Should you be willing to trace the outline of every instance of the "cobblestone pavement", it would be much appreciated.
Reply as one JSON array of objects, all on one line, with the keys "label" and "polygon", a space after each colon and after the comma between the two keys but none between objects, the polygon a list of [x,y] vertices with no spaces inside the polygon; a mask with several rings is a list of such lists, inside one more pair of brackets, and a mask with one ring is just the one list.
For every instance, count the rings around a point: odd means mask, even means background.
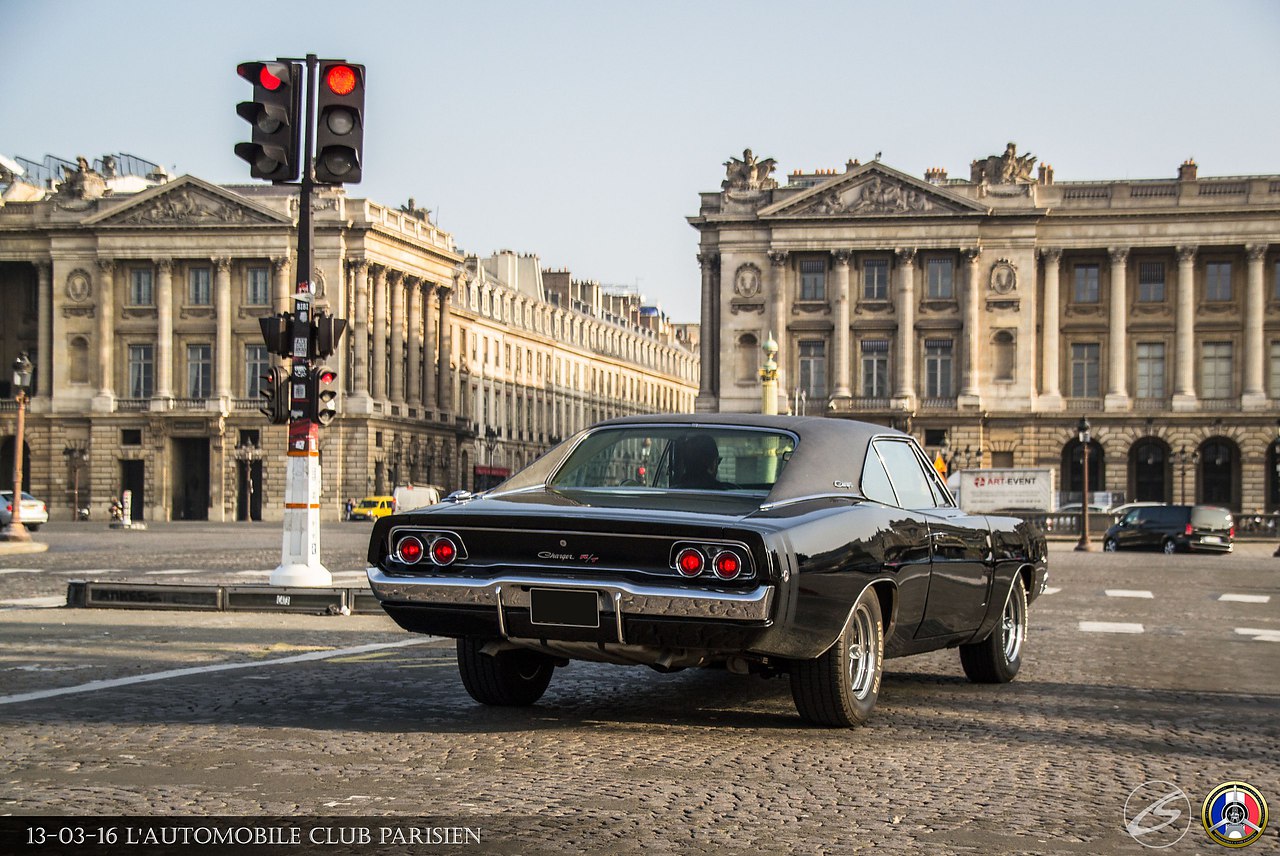
[{"label": "cobblestone pavement", "polygon": [[[1200,800],[1221,781],[1249,781],[1280,807],[1280,562],[1268,544],[1241,544],[1235,555],[1077,554],[1056,546],[1051,556],[1050,592],[1034,604],[1024,670],[1013,684],[993,687],[968,684],[952,651],[889,662],[877,712],[868,728],[846,731],[804,727],[796,717],[786,682],[696,669],[665,676],[646,669],[575,663],[559,671],[542,703],[524,710],[485,709],[469,700],[457,676],[451,644],[406,635],[385,618],[25,608],[0,611],[0,813],[94,815],[430,815],[482,829],[487,851],[517,853],[848,853],[870,848],[903,853],[1146,853],[1122,828],[1125,797],[1150,779],[1173,782],[1191,798],[1193,826],[1167,853],[1221,853],[1199,826]],[[228,551],[226,526],[185,529],[109,548],[52,549],[42,556],[0,557],[2,600],[51,596],[65,589],[65,570],[188,570],[192,579],[272,567],[278,560],[279,531],[255,526]],[[338,571],[362,567],[364,529],[326,528],[325,564]],[[16,695],[220,665],[233,667],[14,702]],[[1279,851],[1276,819],[1250,853]]]}]

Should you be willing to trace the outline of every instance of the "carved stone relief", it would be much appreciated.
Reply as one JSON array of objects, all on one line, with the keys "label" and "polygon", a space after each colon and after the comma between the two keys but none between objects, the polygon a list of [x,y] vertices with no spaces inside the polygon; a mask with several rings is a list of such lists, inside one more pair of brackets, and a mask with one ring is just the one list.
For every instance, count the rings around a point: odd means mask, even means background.
[{"label": "carved stone relief", "polygon": [[761,269],[753,263],[744,263],[738,267],[734,279],[734,293],[741,297],[752,298],[759,294],[761,286]]},{"label": "carved stone relief", "polygon": [[68,299],[74,302],[84,302],[91,296],[91,276],[87,271],[78,268],[70,272],[67,278],[65,292]]},{"label": "carved stone relief", "polygon": [[1008,259],[1002,258],[996,261],[992,268],[990,276],[990,290],[997,294],[1008,294],[1017,288],[1017,273],[1016,268]]},{"label": "carved stone relief", "polygon": [[244,207],[223,199],[217,198],[189,187],[173,191],[125,213],[112,223],[136,225],[211,223],[244,223],[262,220]]}]

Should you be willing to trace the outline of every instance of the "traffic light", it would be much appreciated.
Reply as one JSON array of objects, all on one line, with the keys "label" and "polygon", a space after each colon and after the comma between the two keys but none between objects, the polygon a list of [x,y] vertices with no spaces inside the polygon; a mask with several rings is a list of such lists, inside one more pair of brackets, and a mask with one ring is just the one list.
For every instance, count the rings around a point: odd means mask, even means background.
[{"label": "traffic light", "polygon": [[264,342],[268,352],[279,356],[286,357],[291,355],[289,334],[290,324],[290,315],[282,313],[258,318]]},{"label": "traffic light", "polygon": [[321,426],[326,426],[333,422],[337,415],[337,372],[333,369],[326,366],[321,366],[313,369],[310,387],[310,391],[312,395],[311,418]]},{"label": "traffic light", "polygon": [[238,74],[253,84],[253,100],[237,104],[237,113],[252,125],[252,143],[238,143],[234,148],[235,154],[250,164],[252,177],[280,182],[294,181],[299,176],[299,145],[301,121],[301,66],[297,63],[268,61],[243,63],[237,66]]},{"label": "traffic light", "polygon": [[332,317],[327,312],[318,312],[313,315],[310,340],[311,348],[310,358],[326,358],[334,353],[347,325],[347,320]]},{"label": "traffic light", "polygon": [[259,411],[267,416],[270,424],[287,424],[289,420],[289,394],[287,373],[283,369],[271,368],[261,378],[262,382],[259,388],[259,394],[263,399],[262,406]]},{"label": "traffic light", "polygon": [[339,184],[360,182],[362,173],[362,153],[364,122],[365,66],[332,60],[320,61],[317,106],[315,177],[316,182]]}]

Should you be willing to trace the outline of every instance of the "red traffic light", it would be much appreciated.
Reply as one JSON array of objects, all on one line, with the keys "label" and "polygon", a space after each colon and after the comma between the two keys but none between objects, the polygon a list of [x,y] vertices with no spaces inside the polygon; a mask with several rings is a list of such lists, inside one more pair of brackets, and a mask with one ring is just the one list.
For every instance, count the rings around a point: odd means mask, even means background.
[{"label": "red traffic light", "polygon": [[279,77],[273,73],[269,64],[264,63],[261,68],[259,75],[259,82],[268,90],[274,91],[280,88],[284,81]]},{"label": "red traffic light", "polygon": [[336,95],[343,96],[350,94],[355,88],[357,80],[356,72],[349,65],[334,65],[328,69],[325,79],[326,86]]},{"label": "red traffic light", "polygon": [[318,378],[321,383],[331,383],[336,380],[337,374],[334,370],[323,369],[318,373]]}]

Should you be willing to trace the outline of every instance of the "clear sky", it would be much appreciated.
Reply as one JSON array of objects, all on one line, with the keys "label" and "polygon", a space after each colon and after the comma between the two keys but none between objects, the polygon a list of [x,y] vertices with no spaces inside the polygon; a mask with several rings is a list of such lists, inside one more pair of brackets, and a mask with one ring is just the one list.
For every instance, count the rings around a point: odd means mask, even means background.
[{"label": "clear sky", "polygon": [[248,168],[231,150],[250,130],[233,109],[251,90],[234,72],[237,62],[312,53],[368,66],[364,180],[348,192],[396,207],[412,196],[465,251],[485,255],[500,248],[539,255],[545,267],[569,268],[576,277],[638,287],[677,321],[698,320],[697,234],[684,220],[698,211],[698,192],[719,190],[726,160],[746,148],[777,160],[779,181],[795,169],[838,168],[881,151],[885,164],[920,177],[932,165],[966,178],[971,159],[1002,152],[1008,140],[1054,166],[1057,181],[1172,177],[1185,157],[1195,157],[1202,175],[1280,174],[1280,3],[1275,0],[1118,0],[1063,3],[900,2],[469,2],[243,2],[0,0],[0,66],[7,84],[0,100],[0,153],[31,159],[127,152],[218,183],[248,182]]}]

